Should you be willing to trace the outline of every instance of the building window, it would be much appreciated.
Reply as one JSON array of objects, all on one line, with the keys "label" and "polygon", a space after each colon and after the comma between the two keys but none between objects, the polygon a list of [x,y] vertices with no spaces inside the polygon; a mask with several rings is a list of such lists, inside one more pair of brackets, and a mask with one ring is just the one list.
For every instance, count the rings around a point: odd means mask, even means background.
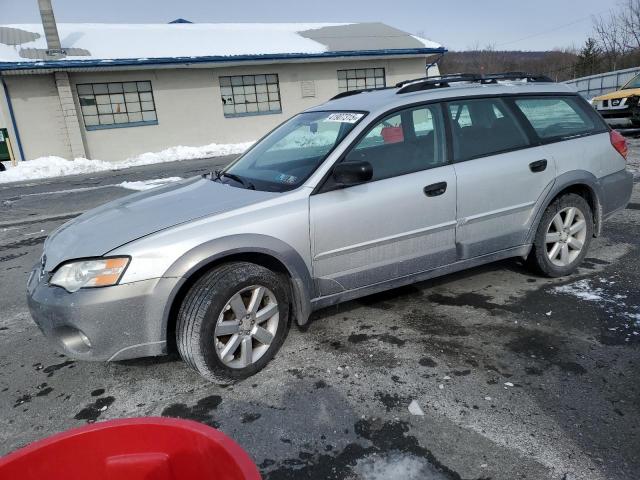
[{"label": "building window", "polygon": [[264,75],[248,75],[219,77],[223,110],[225,117],[282,113],[278,74],[266,74]]},{"label": "building window", "polygon": [[91,130],[157,124],[157,117],[151,83],[150,81],[134,81],[132,82],[118,82],[83,84],[77,84],[77,91],[86,129]]},{"label": "building window", "polygon": [[339,92],[375,88],[381,88],[386,86],[385,75],[385,68],[368,68],[366,69],[358,69],[338,70],[338,82]]}]

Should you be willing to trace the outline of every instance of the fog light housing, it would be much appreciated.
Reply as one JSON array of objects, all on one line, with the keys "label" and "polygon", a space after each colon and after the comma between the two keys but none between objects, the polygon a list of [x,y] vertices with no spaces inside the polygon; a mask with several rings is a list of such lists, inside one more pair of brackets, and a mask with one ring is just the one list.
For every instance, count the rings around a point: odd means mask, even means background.
[{"label": "fog light housing", "polygon": [[62,344],[66,350],[76,353],[82,354],[90,351],[92,347],[90,340],[85,333],[78,329],[68,326],[56,328],[54,334]]}]

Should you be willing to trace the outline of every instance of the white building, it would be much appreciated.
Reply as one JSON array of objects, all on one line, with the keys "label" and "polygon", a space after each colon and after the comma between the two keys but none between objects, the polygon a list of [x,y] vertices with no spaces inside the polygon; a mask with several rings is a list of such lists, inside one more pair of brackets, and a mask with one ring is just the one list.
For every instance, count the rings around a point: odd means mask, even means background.
[{"label": "white building", "polygon": [[198,146],[213,143],[233,143],[256,140],[290,116],[346,90],[387,86],[409,78],[424,77],[430,64],[430,74],[438,74],[435,62],[445,51],[442,46],[380,23],[342,24],[62,24],[56,25],[51,12],[43,12],[43,25],[0,25],[0,129],[6,129],[18,158],[26,160],[52,155],[68,158],[82,157],[116,161],[149,151],[157,151],[176,145]]}]

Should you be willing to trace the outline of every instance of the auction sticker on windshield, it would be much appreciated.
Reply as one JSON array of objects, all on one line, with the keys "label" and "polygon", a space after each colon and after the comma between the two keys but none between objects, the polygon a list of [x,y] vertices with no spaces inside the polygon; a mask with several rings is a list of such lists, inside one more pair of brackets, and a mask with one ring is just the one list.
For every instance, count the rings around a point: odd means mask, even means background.
[{"label": "auction sticker on windshield", "polygon": [[335,113],[328,115],[325,121],[330,122],[352,123],[356,123],[360,118],[362,118],[364,114],[360,113],[349,113],[346,112],[342,113]]}]

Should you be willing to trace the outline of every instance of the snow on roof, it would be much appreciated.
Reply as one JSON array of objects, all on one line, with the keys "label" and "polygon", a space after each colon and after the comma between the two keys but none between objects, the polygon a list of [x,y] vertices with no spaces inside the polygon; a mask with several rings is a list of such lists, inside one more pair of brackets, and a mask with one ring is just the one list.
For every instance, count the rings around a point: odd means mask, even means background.
[{"label": "snow on roof", "polygon": [[33,66],[42,66],[39,62],[92,61],[136,60],[145,61],[149,59],[235,57],[282,55],[320,56],[333,52],[385,51],[406,50],[417,54],[443,50],[439,44],[412,35],[381,23],[310,23],[218,24],[81,24],[59,23],[58,28],[61,44],[67,55],[58,58],[49,56],[42,24],[17,24],[0,26],[0,61],[6,64],[31,62]]}]

